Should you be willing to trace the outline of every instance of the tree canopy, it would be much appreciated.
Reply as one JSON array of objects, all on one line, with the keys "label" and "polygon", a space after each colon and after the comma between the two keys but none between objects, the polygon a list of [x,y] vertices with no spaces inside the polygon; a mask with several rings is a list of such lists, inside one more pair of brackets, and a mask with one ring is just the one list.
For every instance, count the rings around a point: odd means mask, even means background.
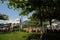
[{"label": "tree canopy", "polygon": [[[31,12],[34,11],[39,11],[36,13],[39,13],[40,17],[42,12],[43,18],[45,15],[45,18],[51,19],[58,18],[55,16],[59,15],[57,13],[59,12],[60,14],[59,10],[60,12],[59,8],[60,10],[59,2],[60,4],[60,1],[58,0],[9,0],[8,8],[9,6],[9,8],[13,8],[17,9],[22,8],[22,13],[21,11],[20,15],[28,15],[30,11]],[[58,15],[53,15],[56,14]],[[38,15],[38,17],[39,17],[39,16]]]}]

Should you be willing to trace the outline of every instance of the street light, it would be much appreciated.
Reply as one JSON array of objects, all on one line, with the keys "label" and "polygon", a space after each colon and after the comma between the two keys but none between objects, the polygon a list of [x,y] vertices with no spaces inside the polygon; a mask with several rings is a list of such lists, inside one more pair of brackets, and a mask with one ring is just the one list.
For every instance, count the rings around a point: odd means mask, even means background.
[{"label": "street light", "polygon": [[22,29],[22,17],[21,15],[20,22],[20,29]]}]

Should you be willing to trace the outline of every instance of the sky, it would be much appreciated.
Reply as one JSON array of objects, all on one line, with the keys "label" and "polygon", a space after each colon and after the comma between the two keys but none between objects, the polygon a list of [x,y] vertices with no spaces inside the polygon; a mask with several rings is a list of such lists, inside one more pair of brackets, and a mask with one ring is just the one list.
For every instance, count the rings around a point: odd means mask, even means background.
[{"label": "sky", "polygon": [[[11,21],[21,17],[20,15],[19,17],[19,13],[23,10],[20,9],[20,10],[9,9],[7,5],[9,3],[7,2],[3,2],[5,3],[0,3],[0,14],[5,14],[9,16],[9,21]],[[27,16],[23,16],[22,19],[23,21],[27,20]],[[0,20],[0,23],[4,23],[8,21],[6,20],[5,22],[4,20]],[[32,15],[30,12],[29,16]]]}]

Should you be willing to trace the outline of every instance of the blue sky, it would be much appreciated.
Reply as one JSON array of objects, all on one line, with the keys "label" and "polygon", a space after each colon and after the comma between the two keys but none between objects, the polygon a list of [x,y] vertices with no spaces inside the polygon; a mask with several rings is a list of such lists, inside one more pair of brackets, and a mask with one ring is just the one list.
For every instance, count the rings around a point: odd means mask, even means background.
[{"label": "blue sky", "polygon": [[[18,18],[20,18],[19,13],[22,11],[20,10],[9,9],[7,5],[8,2],[3,2],[5,3],[0,3],[0,14],[5,14],[9,16],[9,20],[14,20]],[[24,20],[25,19],[26,21],[27,17],[28,16],[24,16],[23,19]],[[0,20],[0,24],[1,22],[5,22],[6,21]],[[31,15],[30,13],[29,16]]]}]

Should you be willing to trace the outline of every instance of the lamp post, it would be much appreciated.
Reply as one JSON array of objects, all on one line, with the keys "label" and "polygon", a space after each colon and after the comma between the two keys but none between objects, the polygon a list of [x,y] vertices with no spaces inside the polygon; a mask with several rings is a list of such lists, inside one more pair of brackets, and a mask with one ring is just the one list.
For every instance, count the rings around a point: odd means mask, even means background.
[{"label": "lamp post", "polygon": [[22,29],[22,17],[21,15],[20,22],[20,29]]}]

